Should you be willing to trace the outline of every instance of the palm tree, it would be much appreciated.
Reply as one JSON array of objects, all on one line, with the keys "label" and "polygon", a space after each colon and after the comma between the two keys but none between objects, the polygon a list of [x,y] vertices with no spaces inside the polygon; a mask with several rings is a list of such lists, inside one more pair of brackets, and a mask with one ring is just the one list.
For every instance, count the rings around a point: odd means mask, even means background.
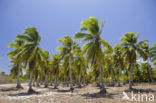
[{"label": "palm tree", "polygon": [[46,89],[48,86],[48,74],[50,70],[49,60],[50,56],[49,52],[48,51],[44,51],[44,56],[46,56],[42,59],[44,59],[42,62],[42,67],[44,71],[45,75],[45,83],[44,84]]},{"label": "palm tree", "polygon": [[110,86],[114,86],[115,85],[114,80],[114,76],[113,75],[114,71],[113,67],[114,69],[113,64],[114,64],[116,60],[114,60],[113,50],[104,50],[104,54],[106,54],[105,57],[105,59],[106,65],[108,69],[108,73],[111,74],[111,82]]},{"label": "palm tree", "polygon": [[100,87],[99,78],[100,73],[99,66],[97,65],[93,65],[89,68],[91,68],[91,77],[95,79],[96,83],[96,86],[99,87]]},{"label": "palm tree", "polygon": [[92,66],[98,64],[98,65],[100,69],[100,75],[101,89],[100,93],[106,93],[106,90],[103,83],[103,71],[102,64],[104,60],[104,56],[102,52],[102,49],[103,47],[108,49],[108,48],[110,49],[111,47],[104,39],[100,37],[102,33],[102,29],[104,25],[105,22],[103,20],[101,25],[99,28],[98,21],[96,18],[92,17],[91,17],[88,19],[83,21],[81,27],[81,31],[86,31],[89,33],[84,33],[80,32],[76,34],[75,35],[75,40],[77,40],[81,38],[83,38],[82,43],[86,41],[88,41],[88,43],[84,45],[83,50],[84,53],[86,53],[86,57],[88,62],[92,62],[91,63]]},{"label": "palm tree", "polygon": [[60,70],[61,56],[57,54],[56,54],[52,56],[52,61],[51,61],[53,72],[55,76],[54,89],[57,89],[57,83],[58,75]]},{"label": "palm tree", "polygon": [[11,67],[9,66],[13,67],[10,69],[10,75],[14,78],[18,77],[17,78],[17,84],[16,88],[24,88],[21,86],[20,77],[22,74],[22,70],[21,66],[17,65],[15,65],[13,60],[10,62],[13,62],[13,65],[8,66]]},{"label": "palm tree", "polygon": [[53,68],[53,63],[52,59],[49,59],[49,69],[50,81],[50,86],[52,86],[53,80],[53,71],[54,73]]},{"label": "palm tree", "polygon": [[129,84],[129,90],[132,90],[133,76],[133,69],[135,62],[136,64],[137,55],[138,53],[141,57],[145,58],[145,54],[143,50],[141,48],[138,43],[138,40],[139,34],[136,35],[132,32],[128,32],[130,33],[126,33],[120,40],[124,42],[120,45],[122,45],[122,49],[123,57],[125,57],[125,58],[129,64],[130,73]]},{"label": "palm tree", "polygon": [[78,87],[81,88],[81,77],[82,73],[82,71],[83,73],[86,68],[86,64],[85,66],[86,62],[85,64],[85,58],[84,58],[81,50],[79,46],[78,48],[75,52],[76,56],[74,63],[74,65],[77,70],[78,76],[79,74],[78,79]]},{"label": "palm tree", "polygon": [[33,73],[34,80],[33,85],[34,86],[35,86],[35,82],[36,82],[36,86],[39,87],[38,77],[39,73],[39,69],[38,68],[40,67],[35,66]]},{"label": "palm tree", "polygon": [[74,90],[72,80],[72,66],[73,60],[74,50],[76,49],[77,45],[71,38],[70,36],[66,36],[63,38],[58,40],[58,42],[62,43],[63,47],[61,47],[61,46],[56,49],[60,52],[60,53],[62,56],[63,57],[67,56],[69,59],[68,63],[69,63],[70,77],[70,90],[73,91]]},{"label": "palm tree", "polygon": [[155,61],[154,64],[156,64],[156,60],[155,62],[156,58],[156,42],[153,46],[153,47],[150,48],[150,55],[152,63],[154,61]]},{"label": "palm tree", "polygon": [[33,71],[36,65],[40,65],[42,60],[41,59],[42,57],[40,56],[44,56],[43,50],[39,47],[40,40],[41,40],[40,36],[35,27],[31,27],[33,28],[26,28],[23,34],[21,35],[19,35],[16,37],[20,40],[22,40],[26,43],[21,47],[22,51],[17,55],[18,60],[25,64],[26,67],[28,63],[29,66],[30,76],[29,88],[28,93],[30,94],[34,92],[32,88],[32,79]]},{"label": "palm tree", "polygon": [[149,68],[150,65],[149,62],[150,57],[149,59],[150,55],[149,45],[145,42],[147,41],[144,41],[140,42],[140,45],[141,47],[144,51],[147,57],[144,59],[147,60],[147,65],[148,63],[147,69],[150,79],[151,82],[154,83],[154,81],[152,77],[151,72]]},{"label": "palm tree", "polygon": [[41,66],[36,66],[34,69],[33,75],[34,73],[34,79],[36,83],[36,86],[39,87],[39,75],[41,74],[42,70]]},{"label": "palm tree", "polygon": [[115,52],[114,57],[115,60],[116,64],[115,62],[116,66],[117,68],[118,66],[118,86],[120,86],[120,77],[121,69],[123,66],[122,67],[123,63],[123,59],[122,55],[121,46],[122,45],[118,44],[116,46],[115,44],[114,50],[114,54]]},{"label": "palm tree", "polygon": [[9,48],[13,48],[15,49],[7,54],[8,56],[9,54],[9,59],[12,59],[13,67],[12,69],[17,71],[17,84],[16,88],[24,88],[21,86],[20,79],[21,69],[22,69],[20,65],[21,64],[19,60],[18,62],[16,57],[18,53],[19,54],[20,53],[22,49],[20,47],[24,44],[23,40],[16,39],[15,41],[14,39],[14,44],[9,44],[8,46]]},{"label": "palm tree", "polygon": [[64,56],[62,66],[61,74],[59,75],[62,75],[64,77],[64,81],[66,78],[66,84],[68,88],[69,86],[69,56]]}]

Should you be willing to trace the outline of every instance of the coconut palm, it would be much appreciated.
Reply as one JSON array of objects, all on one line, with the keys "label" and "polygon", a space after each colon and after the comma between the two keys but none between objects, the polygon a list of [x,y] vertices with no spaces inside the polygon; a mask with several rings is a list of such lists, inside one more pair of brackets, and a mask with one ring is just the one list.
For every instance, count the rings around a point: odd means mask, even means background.
[{"label": "coconut palm", "polygon": [[45,74],[45,83],[44,84],[46,89],[48,86],[48,74],[50,70],[49,60],[50,56],[49,52],[48,51],[44,51],[44,57],[42,63],[42,67]]},{"label": "coconut palm", "polygon": [[23,40],[16,39],[15,41],[14,39],[14,43],[8,45],[9,48],[14,48],[14,50],[8,53],[9,57],[9,59],[12,59],[13,66],[12,70],[16,70],[17,72],[16,71],[17,75],[17,84],[16,88],[22,88],[20,81],[20,79],[21,69],[22,69],[20,65],[21,63],[19,60],[18,62],[16,57],[18,53],[19,54],[20,53],[22,49],[20,47],[24,44]]},{"label": "coconut palm", "polygon": [[85,68],[86,70],[86,64],[85,66],[86,62],[85,64],[85,58],[84,58],[80,48],[79,46],[78,48],[75,52],[76,56],[74,63],[74,66],[77,70],[78,76],[79,74],[78,79],[78,87],[81,88],[81,77],[82,73],[84,70]]},{"label": "coconut palm", "polygon": [[55,90],[57,87],[57,81],[60,69],[61,57],[60,55],[56,54],[52,56],[52,62],[51,60],[52,68],[55,78],[54,87]]},{"label": "coconut palm", "polygon": [[89,78],[88,77],[87,71],[89,70],[88,67],[88,66],[85,62],[83,69],[82,67],[82,77],[84,80],[84,85],[88,85],[88,79],[91,79]]},{"label": "coconut palm", "polygon": [[77,45],[72,39],[70,36],[66,36],[63,38],[58,40],[58,42],[62,43],[63,46],[61,48],[61,46],[56,49],[60,52],[60,53],[62,56],[63,57],[67,56],[69,59],[68,63],[69,63],[70,77],[70,90],[73,91],[74,90],[72,80],[72,67],[73,59],[74,51],[77,47]]},{"label": "coconut palm", "polygon": [[156,65],[156,44],[154,44],[153,47],[150,48],[150,52],[151,56],[150,56],[152,61],[155,61],[154,64]]},{"label": "coconut palm", "polygon": [[33,28],[26,28],[23,34],[22,35],[18,35],[17,37],[19,40],[23,40],[25,43],[22,47],[21,46],[22,50],[17,56],[17,59],[23,63],[24,63],[26,67],[28,63],[30,73],[30,77],[29,88],[28,93],[32,93],[34,92],[32,88],[32,79],[33,71],[36,65],[40,65],[42,60],[41,61],[42,55],[44,58],[44,54],[43,51],[39,46],[40,41],[41,39],[39,34],[35,27],[31,27]]},{"label": "coconut palm", "polygon": [[33,74],[33,78],[34,78],[33,82],[33,86],[35,86],[35,82],[36,82],[36,86],[39,87],[38,79],[39,71],[38,67],[36,66],[34,69]]},{"label": "coconut palm", "polygon": [[68,88],[69,86],[69,71],[70,73],[69,68],[69,56],[64,56],[62,66],[62,72],[61,72],[64,77],[64,81],[66,78],[66,82]]},{"label": "coconut palm", "polygon": [[[92,66],[98,64],[98,65],[100,69],[100,77],[101,87],[101,91],[99,92],[103,93],[106,93],[106,90],[103,83],[103,71],[102,64],[104,60],[104,55],[103,57],[102,49],[103,47],[109,49],[107,48],[111,48],[111,47],[104,39],[100,37],[102,33],[102,29],[104,25],[105,22],[103,20],[101,26],[98,25],[98,20],[96,18],[92,17],[91,17],[88,19],[83,21],[81,25],[81,32],[77,33],[75,36],[75,40],[77,40],[83,38],[82,43],[86,41],[88,42],[88,43],[84,45],[83,50],[84,53],[86,53],[86,57],[88,62],[92,62],[91,63]],[[83,33],[82,31],[86,31],[88,33]]]},{"label": "coconut palm", "polygon": [[34,69],[33,73],[34,77],[34,81],[36,82],[36,86],[39,87],[39,74],[41,74],[41,66],[36,66]]},{"label": "coconut palm", "polygon": [[147,60],[147,65],[148,63],[147,69],[150,79],[151,82],[154,83],[154,81],[152,77],[150,69],[149,70],[150,65],[149,61],[150,57],[149,59],[150,55],[150,53],[149,46],[146,41],[142,41],[141,43],[140,41],[140,45],[141,47],[144,51],[146,55],[146,56],[145,60]]},{"label": "coconut palm", "polygon": [[52,59],[49,59],[49,70],[50,82],[50,86],[52,86],[53,80],[53,71],[54,73],[53,68],[53,63]]},{"label": "coconut palm", "polygon": [[8,66],[11,67],[10,72],[10,76],[14,78],[17,78],[17,84],[16,88],[24,88],[21,86],[20,77],[22,74],[22,70],[21,66],[17,65],[19,64],[15,65],[13,61],[14,60],[10,61],[13,62],[13,65]]},{"label": "coconut palm", "polygon": [[99,87],[100,87],[99,77],[100,73],[99,66],[97,65],[92,65],[91,68],[91,76],[96,82],[96,86]]},{"label": "coconut palm", "polygon": [[133,32],[128,32],[130,33],[127,33],[119,40],[123,41],[122,45],[122,49],[123,57],[125,57],[125,58],[129,64],[130,73],[129,82],[129,90],[132,90],[133,76],[133,69],[135,62],[136,64],[137,55],[138,53],[141,57],[145,58],[145,56],[146,56],[144,52],[139,45],[138,42],[139,32],[136,36]]},{"label": "coconut palm", "polygon": [[118,86],[120,86],[120,77],[121,69],[123,66],[122,67],[123,63],[123,59],[122,54],[121,46],[122,45],[118,44],[116,46],[115,44],[114,50],[114,54],[115,52],[114,57],[115,61],[116,63],[115,62],[116,66],[117,68],[118,66]]},{"label": "coconut palm", "polygon": [[114,69],[113,65],[116,60],[114,60],[113,50],[109,50],[111,49],[107,50],[104,50],[105,57],[106,67],[107,69],[108,67],[108,74],[112,75],[111,76],[111,82],[110,86],[114,86],[115,82],[114,84],[114,79],[113,72],[114,74]]}]

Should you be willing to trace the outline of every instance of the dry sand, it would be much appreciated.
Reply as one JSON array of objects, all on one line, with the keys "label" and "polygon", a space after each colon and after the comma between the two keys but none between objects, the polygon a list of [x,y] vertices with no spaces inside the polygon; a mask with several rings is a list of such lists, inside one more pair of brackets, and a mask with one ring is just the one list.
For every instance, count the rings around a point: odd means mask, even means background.
[{"label": "dry sand", "polygon": [[[69,87],[67,87],[59,86],[58,89],[53,89],[53,86],[49,86],[48,88],[45,88],[42,86],[38,88],[37,87],[33,87],[34,90],[38,92],[38,94],[34,94],[30,95],[27,94],[28,85],[27,84],[23,84],[21,85],[25,88],[17,90],[15,87],[16,87],[16,84],[10,84],[0,85],[0,103],[156,103],[156,85],[143,83],[141,84],[135,84],[133,87],[137,89],[139,91],[135,92],[136,94],[139,93],[139,95],[146,94],[148,95],[151,94],[155,96],[154,99],[155,99],[153,102],[149,101],[143,100],[143,102],[133,101],[134,102],[127,100],[122,100],[123,95],[123,91],[125,91],[128,87],[128,85],[123,86],[119,87],[112,87],[106,86],[107,92],[109,92],[105,95],[101,95],[97,92],[99,92],[99,88],[94,85],[90,85],[83,87],[80,89],[75,87],[75,89],[73,93],[69,92]],[[129,95],[127,96],[131,96],[131,93],[127,92],[129,93],[125,92]],[[139,92],[140,90],[140,94]]]}]

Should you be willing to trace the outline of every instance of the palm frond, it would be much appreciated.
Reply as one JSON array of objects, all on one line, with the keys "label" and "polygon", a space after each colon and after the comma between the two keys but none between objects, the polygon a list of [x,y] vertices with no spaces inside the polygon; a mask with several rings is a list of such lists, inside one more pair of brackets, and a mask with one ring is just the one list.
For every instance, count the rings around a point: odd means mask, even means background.
[{"label": "palm frond", "polygon": [[100,40],[100,41],[104,48],[111,50],[112,50],[112,47],[108,44],[110,43],[106,42],[102,37]]}]

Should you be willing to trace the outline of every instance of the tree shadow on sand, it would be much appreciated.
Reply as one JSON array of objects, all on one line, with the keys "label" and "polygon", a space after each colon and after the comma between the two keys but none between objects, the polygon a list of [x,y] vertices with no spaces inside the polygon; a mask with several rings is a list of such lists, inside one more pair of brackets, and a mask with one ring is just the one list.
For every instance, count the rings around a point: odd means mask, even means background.
[{"label": "tree shadow on sand", "polygon": [[59,90],[59,89],[55,92],[67,93],[65,92],[70,92],[70,90]]},{"label": "tree shadow on sand", "polygon": [[10,94],[7,96],[13,96],[11,97],[18,96],[27,96],[35,94],[38,95],[42,93],[40,93],[35,91],[34,93],[30,94],[28,94],[28,92],[19,93],[15,94]]},{"label": "tree shadow on sand", "polygon": [[52,91],[57,91],[59,88],[50,87],[46,88]]},{"label": "tree shadow on sand", "polygon": [[134,89],[128,89],[124,91],[127,92],[132,92],[133,91],[135,93],[139,93],[137,92],[144,93],[156,92],[156,90],[148,89],[138,89],[132,88]]},{"label": "tree shadow on sand", "polygon": [[86,88],[86,86],[82,85],[84,86],[78,87],[80,86],[75,86],[75,88],[81,89],[82,88]]},{"label": "tree shadow on sand", "polygon": [[11,91],[18,91],[19,89],[15,87],[11,87],[13,88],[8,88],[0,89],[0,91],[4,92]]},{"label": "tree shadow on sand", "polygon": [[113,95],[117,95],[115,94],[108,93],[104,94],[98,93],[88,94],[89,93],[85,94],[84,94],[80,96],[85,96],[87,98],[85,99],[90,99],[90,98],[94,99],[99,98],[106,98],[113,99]]}]

